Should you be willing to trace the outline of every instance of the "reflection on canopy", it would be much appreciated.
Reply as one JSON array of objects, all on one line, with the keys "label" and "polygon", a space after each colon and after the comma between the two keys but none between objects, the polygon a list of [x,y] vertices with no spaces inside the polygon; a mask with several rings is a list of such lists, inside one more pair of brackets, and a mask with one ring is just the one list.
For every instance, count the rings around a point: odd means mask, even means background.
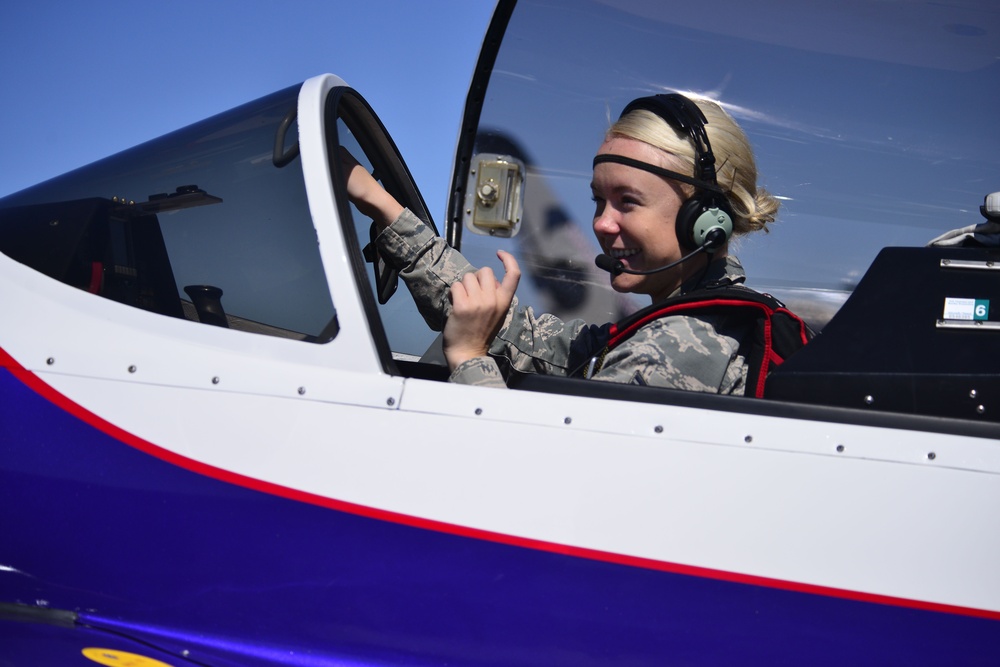
[{"label": "reflection on canopy", "polygon": [[[587,250],[560,261],[591,262],[598,249],[591,233],[590,164],[605,129],[630,99],[651,93],[675,90],[718,99],[745,129],[756,151],[761,184],[784,201],[772,234],[736,240],[734,247],[747,269],[751,286],[781,295],[800,311],[836,309],[882,247],[922,245],[943,231],[982,221],[978,208],[986,194],[1000,187],[988,177],[1000,173],[999,136],[993,102],[1000,76],[996,47],[1000,33],[1000,9],[986,2],[932,3],[899,2],[745,3],[728,0],[694,4],[636,0],[613,3],[573,0],[521,0],[510,22],[483,105],[481,126],[520,144],[532,159],[528,178],[546,181],[546,188],[526,187],[524,226],[544,227],[546,220],[530,218],[534,197],[555,195]],[[476,265],[491,262],[499,241],[464,235],[461,251]],[[559,313],[535,281],[518,291],[523,301]],[[603,319],[617,317],[612,306]]]}]

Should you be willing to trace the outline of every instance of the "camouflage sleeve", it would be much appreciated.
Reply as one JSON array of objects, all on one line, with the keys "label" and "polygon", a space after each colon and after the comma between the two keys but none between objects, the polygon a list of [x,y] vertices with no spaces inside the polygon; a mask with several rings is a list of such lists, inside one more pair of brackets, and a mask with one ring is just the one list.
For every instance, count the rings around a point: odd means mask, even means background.
[{"label": "camouflage sleeve", "polygon": [[[459,253],[453,249],[409,210],[404,210],[400,217],[378,237],[377,242],[384,257],[398,269],[424,319],[433,330],[441,330],[451,310],[449,295],[450,285],[475,268]],[[576,357],[582,358],[605,344],[596,342],[601,336],[599,327],[586,327],[582,319],[566,323],[556,317],[547,314],[536,317],[531,308],[520,308],[515,297],[504,323],[489,351],[505,367],[521,371],[565,375],[571,370]],[[484,358],[480,370],[486,375],[500,372],[497,364]],[[456,382],[469,380],[479,371],[459,373],[460,367],[451,376]]]},{"label": "camouflage sleeve", "polygon": [[449,377],[449,382],[479,386],[505,388],[506,384],[497,364],[491,357],[477,357],[464,362],[456,367]]},{"label": "camouflage sleeve", "polygon": [[607,343],[609,325],[600,326],[588,325],[582,320],[573,320],[566,322],[550,314],[535,315],[532,308],[519,308],[515,297],[512,307],[490,350],[491,355],[500,359],[510,368],[523,373],[536,373],[561,376],[569,375],[579,366],[583,364]]},{"label": "camouflage sleeve", "polygon": [[398,269],[411,294],[418,309],[430,328],[439,332],[451,311],[449,292],[450,285],[475,269],[462,255],[449,246],[445,240],[439,237],[415,215],[407,209],[388,227],[380,234],[376,241],[383,256],[392,266]]},{"label": "camouflage sleeve", "polygon": [[608,353],[599,372],[593,376],[597,380],[673,388],[703,392],[742,395],[745,387],[746,361],[739,353],[739,342],[743,337],[746,324],[721,316],[692,317],[688,316],[672,316],[658,319],[643,327],[629,339]]}]

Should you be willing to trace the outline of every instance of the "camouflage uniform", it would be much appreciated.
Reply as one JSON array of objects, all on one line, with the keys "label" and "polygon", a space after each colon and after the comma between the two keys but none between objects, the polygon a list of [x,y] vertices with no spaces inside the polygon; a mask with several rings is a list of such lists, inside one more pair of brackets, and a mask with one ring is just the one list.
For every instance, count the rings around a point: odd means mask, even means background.
[{"label": "camouflage uniform", "polygon": [[[642,327],[632,337],[609,352],[592,379],[727,394],[743,394],[747,369],[738,349],[747,327],[745,319],[720,315],[694,317],[680,315],[660,318]],[[500,331],[489,350],[490,357],[480,357],[461,364],[451,373],[450,381],[476,385],[505,387],[500,366],[522,372],[564,376],[578,374],[607,344],[611,324],[589,325],[581,320],[565,322],[547,313],[536,317],[531,308],[519,308],[516,296]],[[475,268],[407,209],[377,240],[384,257],[398,268],[426,322],[435,330],[441,330],[450,311],[449,286]],[[734,256],[711,263],[708,270],[682,287],[686,291],[718,281],[742,282],[745,278],[742,268]]]}]

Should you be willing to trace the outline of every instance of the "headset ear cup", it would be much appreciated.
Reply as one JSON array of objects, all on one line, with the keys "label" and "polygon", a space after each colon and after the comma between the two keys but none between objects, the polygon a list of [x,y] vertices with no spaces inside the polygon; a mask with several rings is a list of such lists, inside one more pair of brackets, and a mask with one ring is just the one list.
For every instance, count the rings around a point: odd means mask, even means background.
[{"label": "headset ear cup", "polygon": [[694,224],[704,210],[700,200],[696,197],[692,197],[684,201],[679,208],[676,220],[676,233],[678,242],[682,248],[692,250],[698,247],[694,238]]},{"label": "headset ear cup", "polygon": [[716,250],[727,242],[731,236],[733,227],[732,217],[725,205],[719,206],[713,197],[696,196],[682,203],[677,216],[676,227],[678,240],[682,247],[693,250],[703,246],[709,233],[715,229],[721,229],[724,234],[724,241],[714,243],[712,247],[705,249],[711,252]]}]

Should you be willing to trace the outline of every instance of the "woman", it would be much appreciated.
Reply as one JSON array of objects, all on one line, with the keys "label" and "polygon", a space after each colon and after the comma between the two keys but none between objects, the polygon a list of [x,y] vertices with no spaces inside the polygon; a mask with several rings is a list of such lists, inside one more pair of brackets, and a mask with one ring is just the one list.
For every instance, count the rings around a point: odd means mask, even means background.
[{"label": "woman", "polygon": [[[551,315],[536,316],[530,308],[519,308],[514,294],[521,275],[517,262],[509,253],[498,251],[506,275],[499,282],[489,267],[477,270],[387,193],[365,170],[347,156],[348,193],[361,212],[373,218],[381,231],[377,242],[384,258],[398,268],[424,317],[435,330],[443,325],[444,351],[454,382],[505,387],[501,368],[565,376],[579,374],[599,380],[740,395],[746,386],[746,361],[739,348],[748,331],[747,319],[736,314],[677,315],[653,319],[612,350],[607,349],[612,324],[588,325],[582,321],[564,322]],[[633,101],[607,133],[595,157],[592,188],[596,208],[592,227],[607,258],[602,265],[612,272],[611,285],[616,291],[650,295],[654,303],[674,295],[709,286],[740,284],[746,279],[738,260],[728,254],[728,237],[763,229],[773,221],[779,202],[756,185],[756,167],[748,141],[734,120],[715,103],[702,100],[694,102],[679,95],[660,95]]]}]

